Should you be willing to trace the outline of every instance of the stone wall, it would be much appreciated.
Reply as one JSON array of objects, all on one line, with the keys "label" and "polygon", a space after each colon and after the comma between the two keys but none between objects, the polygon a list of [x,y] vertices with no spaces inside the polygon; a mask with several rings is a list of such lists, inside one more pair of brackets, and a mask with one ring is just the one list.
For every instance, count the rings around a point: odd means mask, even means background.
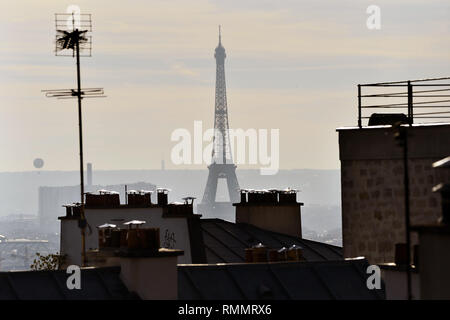
[{"label": "stone wall", "polygon": [[[345,257],[365,256],[371,263],[394,262],[396,243],[405,242],[404,175],[401,148],[397,146],[393,136],[392,128],[350,130],[343,132],[339,132],[341,165],[341,181],[343,244]],[[432,188],[439,182],[450,182],[450,170],[432,169],[432,163],[450,155],[450,125],[438,127],[434,127],[429,130],[424,127],[416,127],[410,128],[410,145],[413,150],[408,161],[410,194],[410,217],[411,225],[434,223],[441,214],[441,204],[440,195],[432,192]],[[412,232],[411,237],[413,244],[417,243],[417,235]],[[419,147],[426,142],[423,148]]]},{"label": "stone wall", "polygon": [[[405,242],[405,230],[403,168],[403,161],[398,160],[364,160],[342,161],[341,170],[343,226],[343,241],[345,257],[366,256],[371,263],[394,262],[394,243]],[[441,214],[441,202],[440,195],[432,192],[432,187],[441,181],[450,180],[450,175],[441,169],[437,170],[432,168],[431,163],[440,159],[413,159],[409,161],[410,183],[410,217],[411,225],[435,222]],[[412,232],[412,241],[416,244],[416,235]]]}]

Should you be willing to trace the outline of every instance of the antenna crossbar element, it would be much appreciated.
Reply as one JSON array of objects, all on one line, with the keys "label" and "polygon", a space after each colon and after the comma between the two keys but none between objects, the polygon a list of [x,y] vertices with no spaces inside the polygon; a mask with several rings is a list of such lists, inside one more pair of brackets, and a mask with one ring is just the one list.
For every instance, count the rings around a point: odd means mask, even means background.
[{"label": "antenna crossbar element", "polygon": [[65,99],[76,98],[80,95],[81,98],[102,98],[107,96],[105,95],[104,94],[104,89],[102,88],[86,88],[81,90],[79,94],[77,89],[62,89],[46,90],[42,90],[43,93],[45,93],[45,96],[50,98]]},{"label": "antenna crossbar element", "polygon": [[84,30],[89,31],[87,32],[92,32],[92,23],[91,14],[73,12],[71,13],[55,13],[55,25],[56,29],[64,30],[69,31],[74,31],[75,29]]}]

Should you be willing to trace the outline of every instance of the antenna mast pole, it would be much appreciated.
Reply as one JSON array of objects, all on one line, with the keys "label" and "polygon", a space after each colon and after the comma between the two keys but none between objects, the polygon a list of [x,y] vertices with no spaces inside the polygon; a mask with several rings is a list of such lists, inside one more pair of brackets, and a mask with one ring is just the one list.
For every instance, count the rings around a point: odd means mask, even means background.
[{"label": "antenna mast pole", "polygon": [[82,106],[81,102],[82,98],[81,87],[80,64],[80,54],[79,35],[79,31],[78,29],[75,30],[78,35],[76,38],[76,52],[77,74],[77,93],[78,103],[79,137],[80,173],[80,193],[81,205],[80,209],[81,223],[81,229],[82,251],[82,263],[84,267],[87,261],[86,256],[86,249],[85,240],[86,236],[85,231],[86,228],[84,210],[84,172],[83,149],[82,121]]},{"label": "antenna mast pole", "polygon": [[91,56],[91,37],[86,34],[92,30],[91,14],[71,13],[55,14],[56,31],[57,31],[55,51],[56,55],[66,55],[64,50],[71,50],[73,58],[76,54],[77,77],[77,89],[66,89],[44,90],[47,97],[54,97],[60,99],[77,98],[78,102],[79,141],[80,179],[80,216],[78,221],[78,225],[81,231],[81,255],[82,265],[86,266],[87,262],[86,249],[86,232],[87,222],[85,216],[84,183],[83,135],[82,132],[82,101],[83,97],[95,98],[100,97],[104,97],[102,88],[81,88],[80,61],[80,51],[87,49],[89,54],[83,56]]}]

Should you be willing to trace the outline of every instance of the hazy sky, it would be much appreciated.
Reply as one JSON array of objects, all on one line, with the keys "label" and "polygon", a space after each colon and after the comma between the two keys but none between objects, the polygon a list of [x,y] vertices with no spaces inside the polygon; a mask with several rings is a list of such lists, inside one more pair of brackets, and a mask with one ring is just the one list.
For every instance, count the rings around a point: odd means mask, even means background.
[{"label": "hazy sky", "polygon": [[[74,4],[93,17],[93,57],[82,59],[82,87],[105,87],[106,99],[87,99],[84,103],[85,160],[93,163],[95,169],[144,169],[159,168],[163,156],[169,169],[181,168],[170,163],[170,152],[175,143],[170,141],[171,132],[179,127],[193,130],[194,120],[202,120],[205,126],[212,126],[214,107],[215,62],[213,54],[218,41],[217,33],[218,25],[222,24],[222,41],[227,53],[226,72],[230,125],[235,128],[280,129],[280,160],[282,169],[297,168],[339,169],[338,144],[335,127],[357,124],[356,84],[360,83],[446,76],[450,75],[450,1],[372,1],[267,1],[263,0],[191,1],[16,1],[2,1],[0,13],[0,97],[0,144],[1,152],[0,171],[33,170],[32,161],[37,157],[44,158],[46,170],[76,170],[78,165],[78,138],[76,100],[48,100],[39,90],[75,87],[75,59],[53,56],[54,12],[65,12],[68,5]],[[371,3],[381,7],[381,30],[368,30],[366,9]],[[196,170],[205,166],[193,165]]]}]

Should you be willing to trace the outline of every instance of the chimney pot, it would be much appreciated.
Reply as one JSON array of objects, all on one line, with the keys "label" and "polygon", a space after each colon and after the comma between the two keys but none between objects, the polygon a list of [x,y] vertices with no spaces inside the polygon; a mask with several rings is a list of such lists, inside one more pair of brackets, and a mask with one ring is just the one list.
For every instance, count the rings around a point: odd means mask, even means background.
[{"label": "chimney pot", "polygon": [[171,190],[164,188],[158,188],[157,191],[157,200],[159,205],[168,205],[168,192]]},{"label": "chimney pot", "polygon": [[241,190],[240,195],[240,203],[247,203],[247,191]]}]

